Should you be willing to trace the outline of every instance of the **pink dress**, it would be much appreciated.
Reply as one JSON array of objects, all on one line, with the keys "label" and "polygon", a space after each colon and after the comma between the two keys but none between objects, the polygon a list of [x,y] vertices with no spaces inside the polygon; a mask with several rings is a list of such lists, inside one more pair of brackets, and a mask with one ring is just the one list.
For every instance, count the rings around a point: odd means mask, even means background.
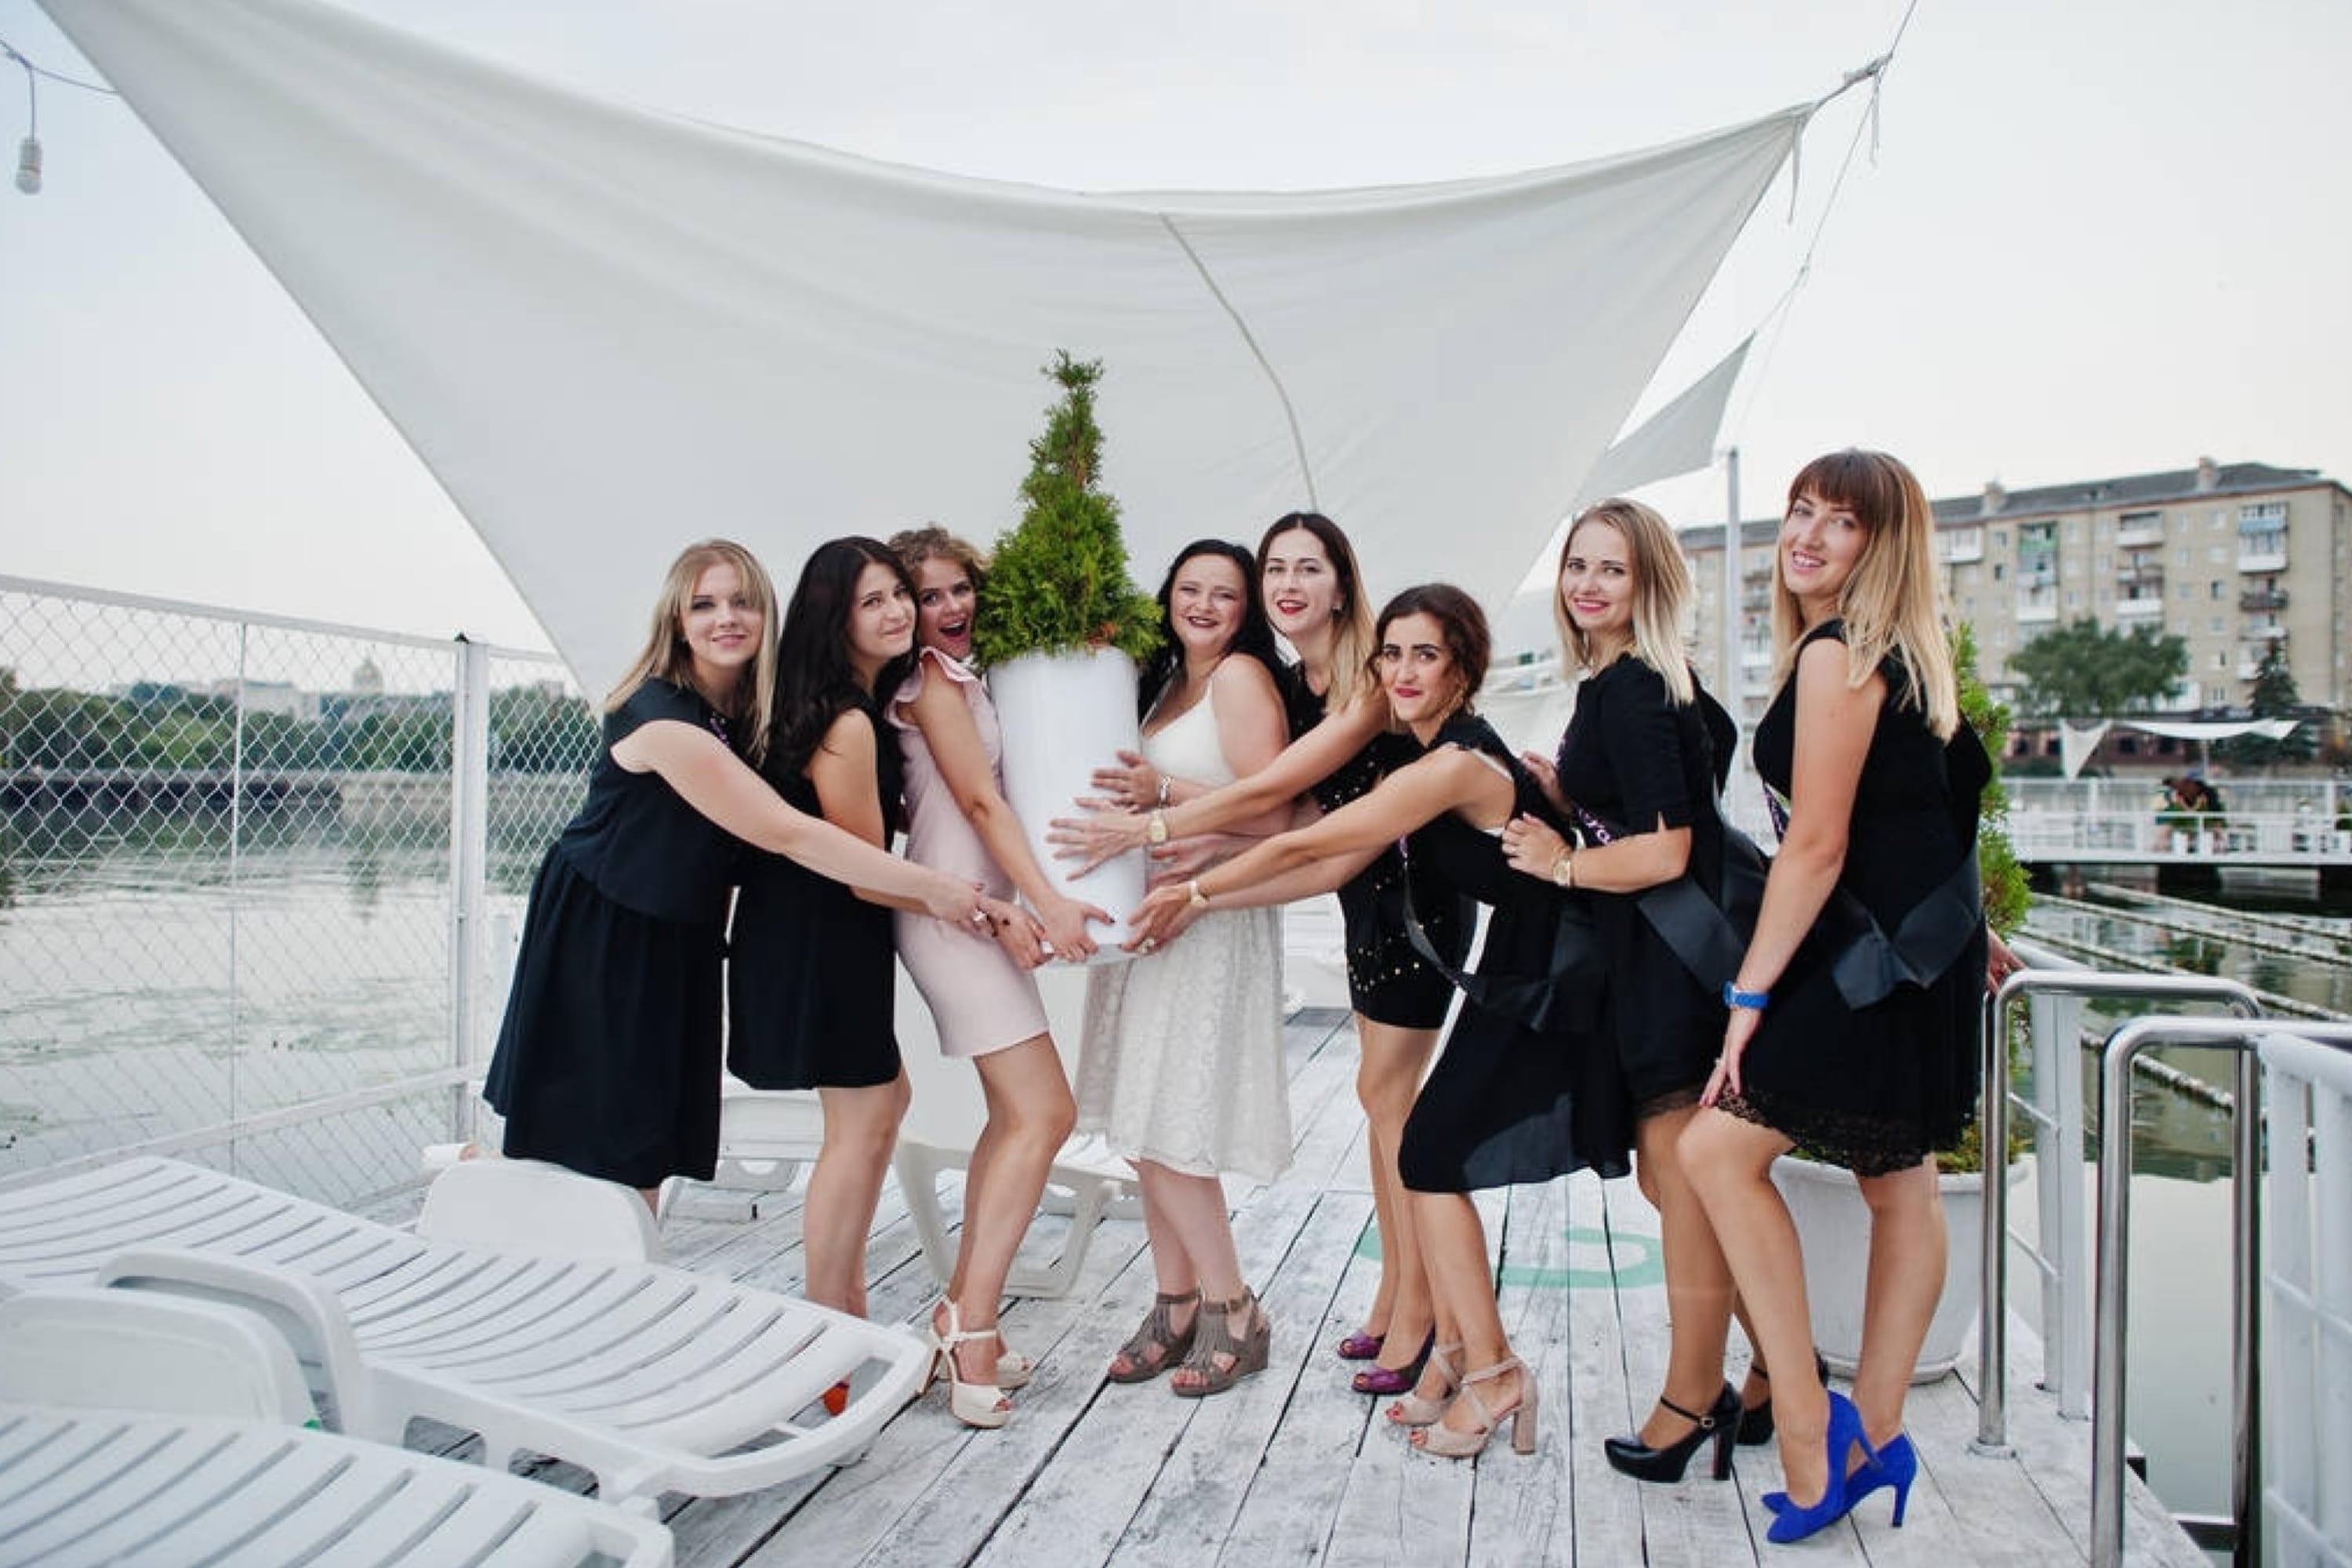
[{"label": "pink dress", "polygon": [[[994,942],[979,941],[926,914],[902,910],[896,913],[897,951],[932,1013],[943,1055],[967,1058],[1002,1050],[1048,1031],[1047,1018],[1035,982]],[[908,822],[906,853],[910,860],[982,885],[992,896],[1009,900],[1015,895],[1011,880],[992,858],[943,777],[924,735],[903,711],[932,675],[956,682],[965,697],[1001,791],[1001,732],[995,710],[978,677],[950,657],[927,647],[887,708],[888,722],[898,731],[904,764],[904,796]]]}]

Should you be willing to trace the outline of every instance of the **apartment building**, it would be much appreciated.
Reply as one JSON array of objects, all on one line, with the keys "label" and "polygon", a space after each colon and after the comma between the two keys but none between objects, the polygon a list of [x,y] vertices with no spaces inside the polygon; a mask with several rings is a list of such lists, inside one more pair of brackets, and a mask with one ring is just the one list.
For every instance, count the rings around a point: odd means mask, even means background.
[{"label": "apartment building", "polygon": [[[2313,470],[2201,459],[2191,468],[2009,490],[1995,482],[1977,496],[1935,500],[1938,554],[1953,616],[1976,627],[1983,675],[1998,693],[2011,686],[2006,659],[2042,632],[2087,616],[2112,628],[2149,625],[2185,639],[2189,667],[2171,706],[2181,714],[2242,709],[2256,666],[2270,645],[2283,645],[2303,701],[2332,710],[2339,739],[2352,710],[2352,489]],[[1777,519],[1741,524],[1740,650],[1746,718],[1760,714],[1771,669],[1769,588]],[[1699,590],[1693,644],[1702,671],[1718,671],[1722,526],[1682,532]]]}]

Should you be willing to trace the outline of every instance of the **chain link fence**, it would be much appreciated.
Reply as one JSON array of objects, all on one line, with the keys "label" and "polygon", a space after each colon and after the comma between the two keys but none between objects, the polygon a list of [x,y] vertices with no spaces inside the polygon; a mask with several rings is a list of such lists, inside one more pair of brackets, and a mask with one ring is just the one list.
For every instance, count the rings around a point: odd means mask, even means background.
[{"label": "chain link fence", "polygon": [[469,1134],[475,1079],[493,1043],[512,941],[535,861],[581,799],[597,734],[591,707],[551,658],[220,611],[0,577],[0,1179],[139,1150],[176,1152],[334,1204],[362,1202],[414,1178],[420,1145]]}]

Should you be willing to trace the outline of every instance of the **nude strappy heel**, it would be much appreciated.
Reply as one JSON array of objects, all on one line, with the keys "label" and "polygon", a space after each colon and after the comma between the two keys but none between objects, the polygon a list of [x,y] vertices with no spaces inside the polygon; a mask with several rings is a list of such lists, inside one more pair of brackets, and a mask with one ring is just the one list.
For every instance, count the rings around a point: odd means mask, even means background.
[{"label": "nude strappy heel", "polygon": [[[1436,1424],[1423,1427],[1411,1434],[1411,1440],[1425,1453],[1456,1458],[1474,1457],[1482,1451],[1502,1421],[1510,1423],[1512,1450],[1524,1456],[1535,1452],[1538,1385],[1534,1377],[1515,1356],[1465,1376],[1458,1398],[1467,1402],[1478,1417],[1478,1425],[1470,1431],[1458,1432]],[[1498,1414],[1486,1405],[1475,1385],[1514,1371],[1520,1373],[1520,1397],[1514,1406]]]},{"label": "nude strappy heel", "polygon": [[1438,1373],[1444,1392],[1433,1398],[1421,1396],[1417,1392],[1405,1394],[1390,1406],[1386,1414],[1391,1423],[1409,1427],[1425,1427],[1437,1423],[1461,1382],[1454,1359],[1464,1348],[1460,1342],[1434,1346],[1431,1352],[1425,1368]]},{"label": "nude strappy heel", "polygon": [[967,1331],[961,1327],[956,1302],[945,1299],[940,1304],[946,1311],[948,1329],[943,1334],[934,1326],[929,1332],[934,1355],[925,1376],[924,1392],[939,1377],[944,1374],[950,1384],[950,1405],[952,1415],[964,1424],[981,1429],[995,1429],[1006,1425],[1013,1405],[994,1382],[966,1382],[961,1379],[954,1356],[955,1347],[966,1343],[999,1341],[996,1326]]}]

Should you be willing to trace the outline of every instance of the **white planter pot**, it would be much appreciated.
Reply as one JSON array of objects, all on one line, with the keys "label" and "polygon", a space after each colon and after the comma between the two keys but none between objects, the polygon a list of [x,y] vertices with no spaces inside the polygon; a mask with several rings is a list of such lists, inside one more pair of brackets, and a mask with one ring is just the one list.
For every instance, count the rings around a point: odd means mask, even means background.
[{"label": "white planter pot", "polygon": [[[1850,1376],[1859,1360],[1871,1226],[1871,1217],[1851,1171],[1784,1156],[1775,1161],[1770,1173],[1793,1218],[1802,1249],[1806,1288],[1815,1346],[1834,1372]],[[1979,1264],[1983,1221],[1982,1177],[1973,1173],[1938,1176],[1947,1227],[1948,1260],[1943,1290],[1921,1350],[1913,1382],[1921,1384],[1942,1376],[1958,1364],[1978,1319],[1980,1299]],[[2025,1174],[2022,1163],[2011,1163],[2009,1178],[2013,1185]]]},{"label": "white planter pot", "polygon": [[1110,931],[1097,926],[1097,960],[1125,957],[1116,943],[1126,939],[1125,922],[1143,898],[1149,862],[1141,850],[1117,857],[1075,880],[1066,874],[1069,863],[1056,860],[1044,837],[1051,818],[1074,815],[1076,799],[1092,794],[1091,773],[1114,761],[1117,751],[1139,748],[1139,727],[1136,710],[1137,675],[1132,660],[1114,648],[1082,652],[1027,655],[990,669],[988,682],[1002,723],[1004,790],[1040,866],[1056,887],[1071,897],[1108,910],[1119,924]]}]

